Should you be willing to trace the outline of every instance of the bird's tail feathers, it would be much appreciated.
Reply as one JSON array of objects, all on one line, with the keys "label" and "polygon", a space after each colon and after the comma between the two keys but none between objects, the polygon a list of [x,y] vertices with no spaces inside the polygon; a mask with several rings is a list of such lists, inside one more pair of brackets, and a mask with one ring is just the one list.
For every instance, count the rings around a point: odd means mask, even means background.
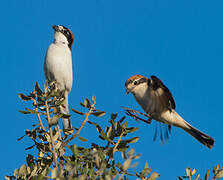
[{"label": "bird's tail feathers", "polygon": [[[60,107],[61,114],[62,113],[68,115],[69,115],[68,102],[68,93],[65,92],[64,96],[65,98],[64,102]],[[64,131],[69,130],[73,129],[72,128],[72,126],[71,122],[70,117],[65,117],[67,118],[63,118],[63,127]]]},{"label": "bird's tail feathers", "polygon": [[185,122],[189,128],[187,128],[183,129],[187,132],[201,143],[210,149],[213,147],[214,143],[214,139],[208,135],[202,132],[191,125],[185,121]]},{"label": "bird's tail feathers", "polygon": [[182,118],[179,114],[174,111],[173,113],[172,111],[172,115],[174,115],[172,119],[172,125],[176,126],[181,128],[187,132],[197,140],[204,145],[210,149],[213,147],[214,143],[214,139],[208,135],[202,132],[191,125]]}]

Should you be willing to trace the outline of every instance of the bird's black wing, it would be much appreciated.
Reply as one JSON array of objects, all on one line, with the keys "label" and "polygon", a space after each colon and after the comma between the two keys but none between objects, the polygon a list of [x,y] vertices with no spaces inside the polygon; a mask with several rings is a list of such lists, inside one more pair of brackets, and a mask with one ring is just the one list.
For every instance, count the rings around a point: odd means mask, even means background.
[{"label": "bird's black wing", "polygon": [[151,87],[151,88],[155,93],[157,97],[156,99],[160,102],[156,102],[168,109],[171,110],[176,108],[176,105],[172,95],[168,88],[166,87],[160,79],[155,76],[151,76],[151,81],[148,82],[150,87]]}]

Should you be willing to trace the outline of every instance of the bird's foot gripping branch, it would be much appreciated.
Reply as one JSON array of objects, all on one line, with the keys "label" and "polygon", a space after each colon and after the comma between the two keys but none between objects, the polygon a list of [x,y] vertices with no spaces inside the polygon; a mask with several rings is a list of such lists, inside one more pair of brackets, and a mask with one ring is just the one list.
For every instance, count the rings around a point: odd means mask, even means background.
[{"label": "bird's foot gripping branch", "polygon": [[[133,118],[137,121],[139,121],[139,120],[144,122],[148,124],[150,124],[152,120],[152,118],[146,114],[144,113],[139,112],[139,111],[129,108],[125,107],[121,107],[125,110],[126,115],[127,115]],[[140,115],[144,116],[144,117],[148,119],[146,120],[140,117]]]},{"label": "bird's foot gripping branch", "polygon": [[[7,179],[90,179],[130,179],[128,177],[146,179],[155,179],[160,176],[155,172],[151,173],[151,169],[149,168],[147,163],[142,171],[138,172],[134,169],[137,164],[133,162],[141,156],[134,153],[134,149],[130,149],[130,144],[137,142],[139,138],[134,136],[128,137],[139,129],[134,127],[129,127],[125,117],[119,118],[117,114],[111,114],[106,120],[105,112],[96,109],[96,98],[92,96],[92,100],[85,99],[80,108],[82,110],[71,109],[74,113],[75,119],[81,119],[81,122],[73,122],[73,125],[81,124],[77,127],[73,127],[72,133],[64,134],[60,127],[59,123],[62,118],[71,118],[69,114],[64,114],[59,111],[61,105],[63,105],[64,98],[62,93],[53,87],[49,87],[45,86],[44,90],[41,89],[37,82],[33,91],[27,95],[20,93],[19,96],[22,100],[30,102],[29,107],[19,111],[25,115],[30,114],[34,115],[32,129],[25,130],[25,135],[17,140],[20,140],[26,137],[30,138],[32,145],[26,148],[28,154],[26,158],[26,163],[19,168],[14,170],[13,175],[4,177]],[[87,123],[93,128],[95,128],[95,142],[88,143],[87,137],[79,136]],[[96,119],[100,117],[104,118],[103,123],[104,128],[100,126]],[[86,143],[85,147],[79,146],[81,140]]]}]

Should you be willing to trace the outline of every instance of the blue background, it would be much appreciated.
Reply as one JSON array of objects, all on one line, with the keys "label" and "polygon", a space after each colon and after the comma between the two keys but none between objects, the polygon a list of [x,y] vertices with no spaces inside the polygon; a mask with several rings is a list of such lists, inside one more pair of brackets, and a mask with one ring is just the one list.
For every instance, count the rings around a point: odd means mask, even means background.
[{"label": "blue background", "polygon": [[[161,174],[160,179],[177,179],[177,175],[185,175],[185,167],[197,168],[199,172],[203,174],[217,164],[222,162],[223,145],[222,140],[222,104],[223,98],[222,94],[223,24],[223,13],[222,8],[223,2],[219,0],[214,1],[190,0],[185,1],[171,0],[167,1],[163,0],[120,1],[116,0],[61,1],[31,0],[18,1],[14,0],[1,2],[0,10],[1,26],[0,30],[1,36],[0,48],[1,52],[0,64],[1,88],[1,133],[1,155],[0,176],[11,174],[15,168],[19,168],[25,161],[25,156],[29,151],[25,152],[24,149],[33,143],[27,138],[21,142],[17,142],[17,138],[23,135],[25,129],[30,129],[32,124],[36,123],[37,119],[30,116],[25,116],[17,111],[31,104],[22,102],[16,95],[20,92],[28,93],[33,89],[35,80],[43,85],[45,80],[43,72],[43,63],[46,50],[48,46],[53,40],[53,31],[50,25],[57,24],[63,24],[72,30],[75,36],[75,42],[72,50],[73,56],[74,82],[69,99],[69,105],[79,110],[79,103],[86,97],[97,96],[97,108],[107,111],[108,116],[112,112],[120,112],[120,117],[124,114],[120,106],[126,106],[141,110],[131,95],[125,96],[124,82],[133,74],[141,74],[147,76],[156,75],[169,87],[175,99],[178,113],[184,117],[188,122],[215,138],[216,142],[214,148],[210,150],[199,143],[181,129],[173,128],[172,134],[167,144],[161,145],[159,141],[153,142],[152,138],[156,127],[155,122],[150,125],[136,122],[128,117],[129,124],[140,128],[135,135],[140,136],[140,141],[132,145],[137,153],[142,153],[137,169],[142,169],[146,161],[153,170]],[[85,137],[96,134],[95,129],[88,124],[80,134]],[[80,119],[78,115],[72,113],[73,124],[78,127]],[[107,124],[108,118],[101,118],[96,121],[101,124]]]}]

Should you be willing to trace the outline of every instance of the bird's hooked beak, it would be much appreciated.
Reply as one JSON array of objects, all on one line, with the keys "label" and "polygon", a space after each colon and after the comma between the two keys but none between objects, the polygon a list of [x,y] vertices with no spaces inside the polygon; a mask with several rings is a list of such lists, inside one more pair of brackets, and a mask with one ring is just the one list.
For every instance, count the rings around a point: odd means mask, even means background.
[{"label": "bird's hooked beak", "polygon": [[59,27],[57,25],[53,25],[52,27],[55,31],[59,31]]},{"label": "bird's hooked beak", "polygon": [[127,96],[130,92],[130,90],[128,89],[126,89],[126,94]]},{"label": "bird's hooked beak", "polygon": [[132,92],[132,91],[134,87],[133,87],[129,89],[127,87],[126,90],[126,95],[127,95]]}]

